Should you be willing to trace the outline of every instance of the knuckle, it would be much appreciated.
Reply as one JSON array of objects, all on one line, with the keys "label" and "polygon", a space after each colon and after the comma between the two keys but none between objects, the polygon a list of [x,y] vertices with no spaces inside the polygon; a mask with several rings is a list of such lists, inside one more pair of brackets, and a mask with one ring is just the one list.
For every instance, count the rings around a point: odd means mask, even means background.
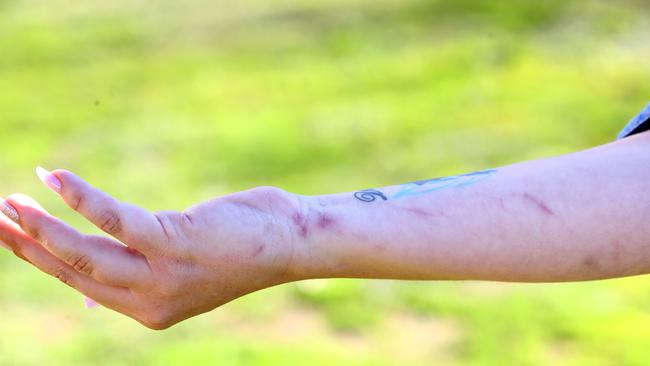
[{"label": "knuckle", "polygon": [[72,277],[68,270],[62,267],[59,267],[53,271],[53,276],[63,283],[69,286],[72,286]]},{"label": "knuckle", "polygon": [[270,186],[261,186],[227,196],[223,198],[224,202],[230,203],[238,206],[242,206],[262,213],[267,213],[278,209],[282,210],[290,207],[293,205],[290,194],[282,189]]},{"label": "knuckle", "polygon": [[120,216],[115,210],[110,210],[110,209],[102,212],[99,216],[98,221],[101,229],[106,232],[112,235],[119,234],[122,230],[122,224]]},{"label": "knuckle", "polygon": [[163,233],[165,238],[169,241],[173,241],[176,237],[177,230],[175,226],[175,221],[174,216],[177,214],[174,212],[162,211],[154,213],[154,216],[158,222],[161,229]]},{"label": "knuckle", "polygon": [[88,275],[92,275],[94,268],[93,261],[89,256],[81,254],[74,254],[69,258],[67,262],[77,271],[84,274]]},{"label": "knuckle", "polygon": [[247,192],[252,197],[264,200],[275,201],[283,199],[286,193],[285,191],[279,188],[271,186],[263,186],[257,187],[252,189]]}]

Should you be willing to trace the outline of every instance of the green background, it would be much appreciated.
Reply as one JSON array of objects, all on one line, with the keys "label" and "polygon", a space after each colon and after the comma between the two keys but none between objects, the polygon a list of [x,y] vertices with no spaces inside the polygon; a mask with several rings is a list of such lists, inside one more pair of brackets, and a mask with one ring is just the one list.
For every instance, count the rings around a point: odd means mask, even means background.
[{"label": "green background", "polygon": [[[0,193],[25,192],[40,200],[49,210],[87,231],[93,230],[36,181],[34,166],[71,169],[119,198],[154,210],[181,209],[207,198],[260,185],[273,185],[302,194],[333,193],[459,173],[569,152],[612,141],[619,129],[650,100],[650,6],[646,1],[525,0],[340,0],[266,1],[172,0],[124,1],[0,0]],[[4,252],[0,253],[0,365],[584,365],[647,365],[650,361],[650,281],[644,277],[588,283],[549,285],[335,280],[298,283],[256,293],[163,332],[151,332],[133,321],[103,309],[84,310],[81,296]]]}]

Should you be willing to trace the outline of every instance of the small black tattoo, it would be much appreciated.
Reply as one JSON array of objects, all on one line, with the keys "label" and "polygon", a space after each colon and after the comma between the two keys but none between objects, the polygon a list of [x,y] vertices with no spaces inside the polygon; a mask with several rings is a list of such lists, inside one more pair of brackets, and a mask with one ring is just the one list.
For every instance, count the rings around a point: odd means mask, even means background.
[{"label": "small black tattoo", "polygon": [[366,190],[360,191],[355,193],[354,196],[359,200],[365,202],[373,202],[377,200],[377,198],[380,198],[385,201],[387,200],[387,197],[381,192],[375,189],[368,189]]}]

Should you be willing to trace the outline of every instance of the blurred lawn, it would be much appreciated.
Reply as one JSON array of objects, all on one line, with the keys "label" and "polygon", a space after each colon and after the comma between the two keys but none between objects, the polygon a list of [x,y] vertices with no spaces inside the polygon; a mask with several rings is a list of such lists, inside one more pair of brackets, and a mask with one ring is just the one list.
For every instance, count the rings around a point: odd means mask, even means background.
[{"label": "blurred lawn", "polygon": [[[273,185],[304,194],[346,191],[492,167],[526,159],[564,153],[607,142],[650,98],[649,4],[643,1],[525,0],[379,0],[225,1],[211,0],[87,1],[0,0],[0,193],[20,191],[34,195],[50,209],[85,230],[92,230],[36,182],[33,166],[72,169],[118,197],[155,209],[180,209],[206,198],[259,185]],[[0,365],[597,365],[647,365],[650,361],[650,282],[642,278],[578,284],[536,285],[478,283],[405,283],[386,281],[312,281],[263,291],[158,334],[105,310],[84,310],[79,295],[5,254],[0,253]]]}]

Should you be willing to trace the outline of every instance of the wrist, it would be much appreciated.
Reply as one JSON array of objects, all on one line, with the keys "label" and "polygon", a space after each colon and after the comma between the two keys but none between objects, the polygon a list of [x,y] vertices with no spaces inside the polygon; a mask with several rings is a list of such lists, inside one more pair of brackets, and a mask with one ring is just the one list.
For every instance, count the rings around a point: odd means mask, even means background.
[{"label": "wrist", "polygon": [[249,197],[248,201],[263,201],[267,204],[262,205],[262,211],[268,214],[268,220],[264,239],[275,243],[277,258],[268,269],[275,273],[273,282],[277,284],[291,282],[313,278],[316,269],[313,259],[313,241],[316,209],[314,198],[296,194],[274,187],[259,187],[246,192]]},{"label": "wrist", "polygon": [[314,243],[314,220],[315,214],[318,210],[316,203],[313,197],[290,193],[289,194],[293,209],[288,211],[282,221],[285,222],[288,228],[289,238],[286,240],[287,246],[291,249],[287,251],[289,257],[286,259],[287,267],[286,273],[288,281],[297,281],[315,278],[316,268],[316,263]]},{"label": "wrist", "polygon": [[299,210],[289,219],[294,229],[292,248],[293,254],[290,267],[293,277],[297,280],[320,278],[344,277],[349,274],[345,269],[345,263],[357,255],[354,248],[359,248],[358,242],[362,239],[353,233],[354,222],[359,216],[354,207],[350,207],[350,198],[346,195],[304,196],[299,195],[294,195]]}]

